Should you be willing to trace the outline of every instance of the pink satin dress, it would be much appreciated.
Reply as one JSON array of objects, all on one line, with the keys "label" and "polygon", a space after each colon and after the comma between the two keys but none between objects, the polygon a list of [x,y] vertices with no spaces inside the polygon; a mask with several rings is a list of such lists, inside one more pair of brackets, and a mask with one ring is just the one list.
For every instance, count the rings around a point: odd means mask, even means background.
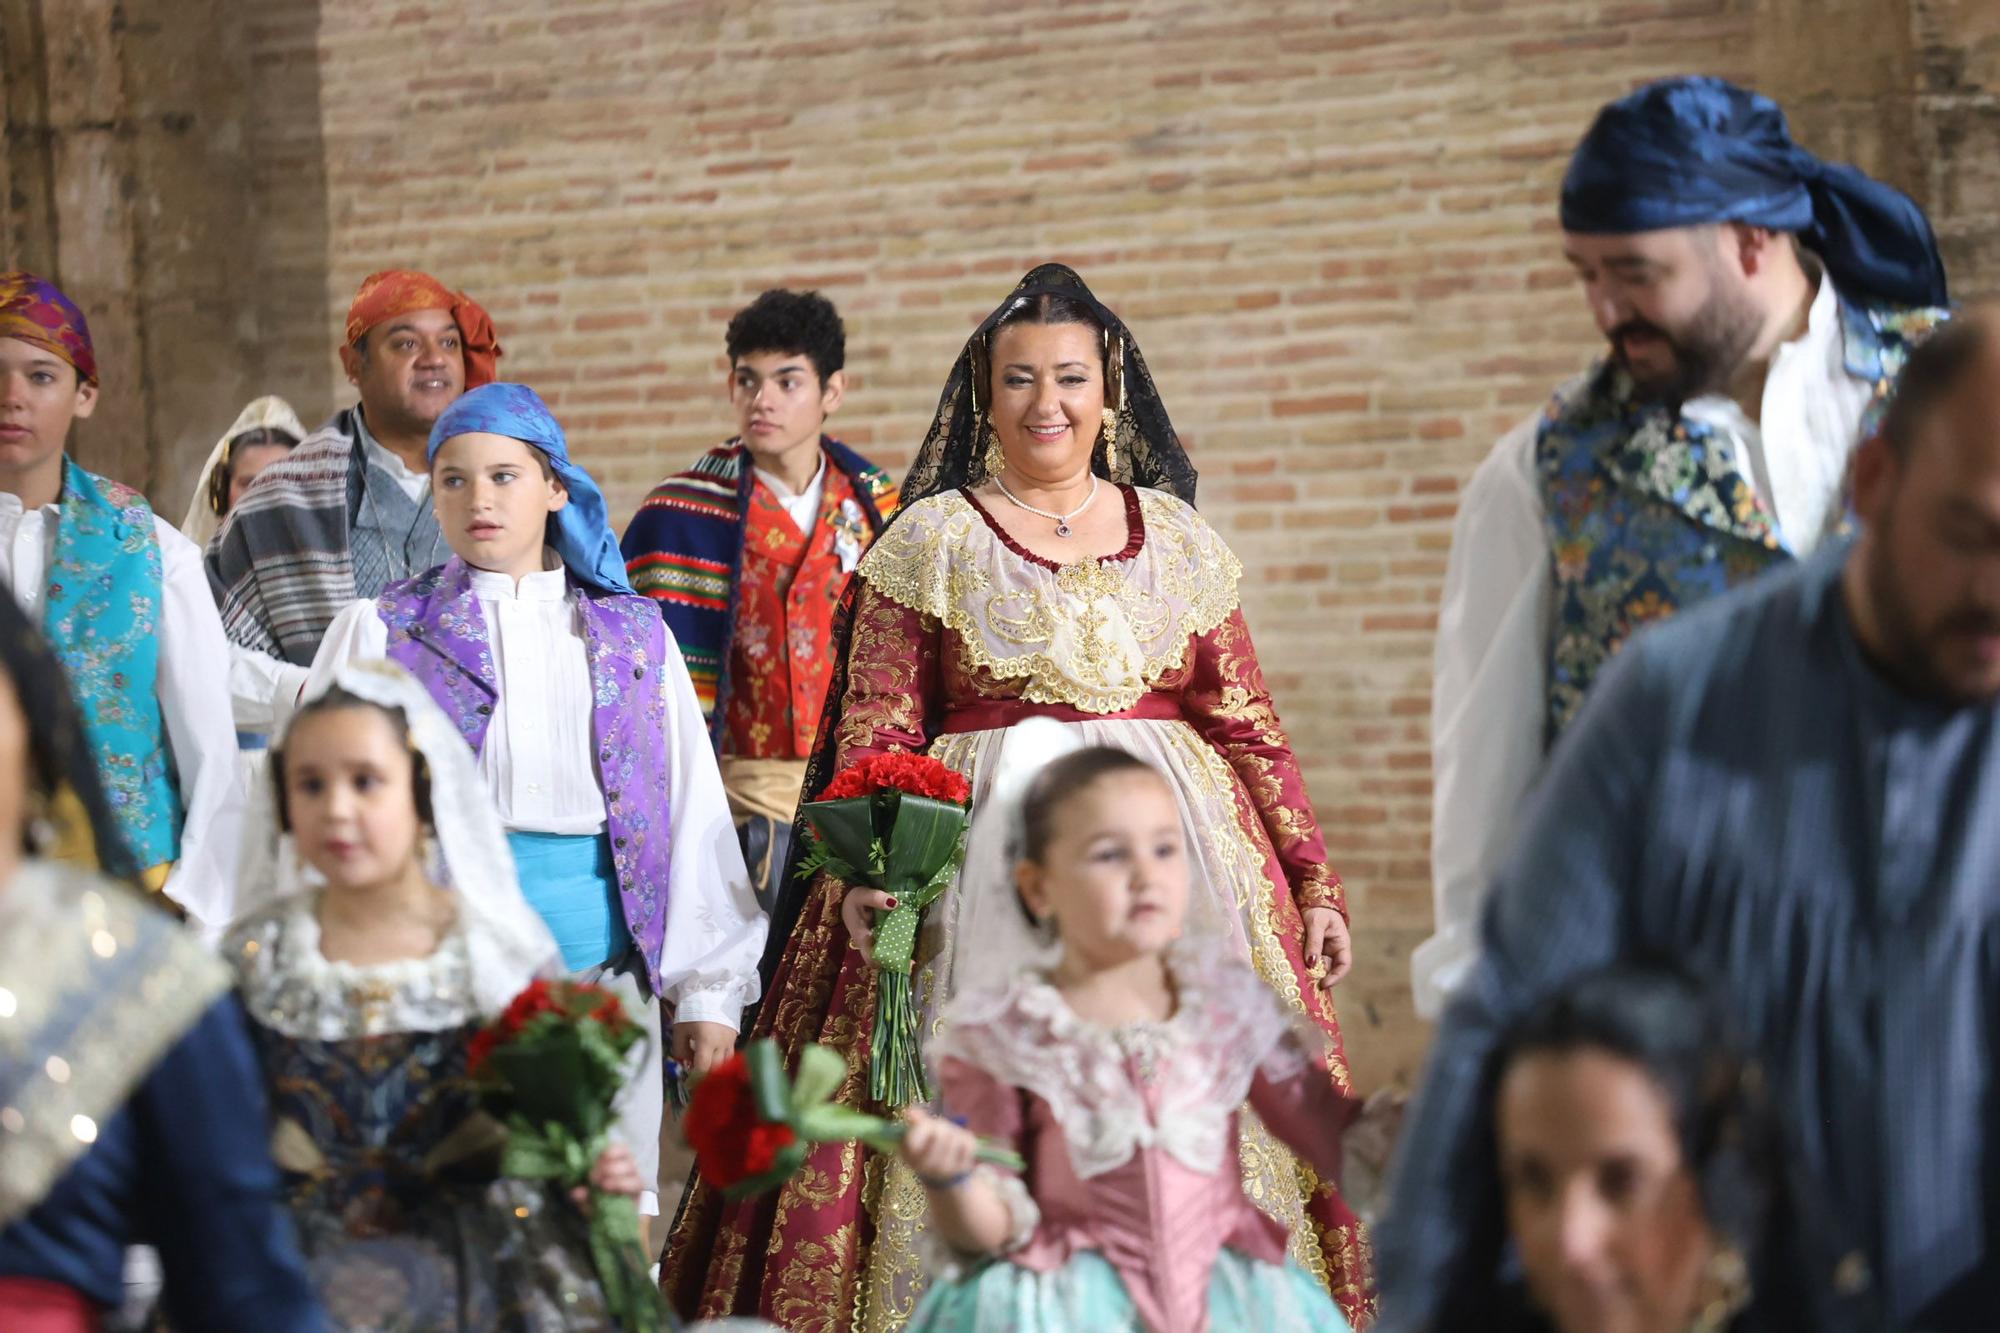
[{"label": "pink satin dress", "polygon": [[[981,1135],[1015,1145],[1027,1163],[1022,1177],[992,1173],[1016,1223],[1000,1261],[1042,1274],[1056,1274],[1080,1254],[1094,1251],[1114,1268],[1145,1327],[1163,1333],[1202,1333],[1210,1327],[1210,1282],[1225,1249],[1268,1267],[1274,1288],[1308,1285],[1295,1267],[1287,1276],[1288,1233],[1246,1196],[1236,1153],[1243,1103],[1324,1181],[1339,1180],[1339,1137],[1359,1105],[1331,1087],[1314,1055],[1318,1034],[1292,1018],[1253,972],[1230,960],[1177,950],[1172,961],[1177,1011],[1164,1022],[1105,1028],[1080,1020],[1048,981],[1027,975],[1003,993],[963,996],[947,1012],[937,1047],[943,1104]],[[1321,1328],[1344,1327],[1336,1307],[1326,1299]],[[980,1280],[945,1264],[944,1282]],[[928,1309],[952,1304],[942,1292]]]}]

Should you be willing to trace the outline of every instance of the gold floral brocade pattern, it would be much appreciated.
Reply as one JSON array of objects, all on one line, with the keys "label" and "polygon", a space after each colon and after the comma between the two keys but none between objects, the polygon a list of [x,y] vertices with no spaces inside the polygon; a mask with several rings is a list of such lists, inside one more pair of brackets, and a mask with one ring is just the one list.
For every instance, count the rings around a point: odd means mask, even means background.
[{"label": "gold floral brocade pattern", "polygon": [[1264,827],[1298,908],[1331,907],[1346,915],[1345,891],[1327,860],[1323,837],[1306,792],[1303,775],[1276,712],[1241,611],[1234,611],[1198,645],[1183,693],[1184,708],[1204,738],[1235,771]]}]

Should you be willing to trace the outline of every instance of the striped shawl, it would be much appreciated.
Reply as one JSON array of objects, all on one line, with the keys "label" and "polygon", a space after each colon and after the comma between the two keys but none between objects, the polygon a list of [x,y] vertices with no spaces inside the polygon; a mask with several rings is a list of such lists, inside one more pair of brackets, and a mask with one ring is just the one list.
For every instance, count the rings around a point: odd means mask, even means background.
[{"label": "striped shawl", "polygon": [[[633,587],[658,603],[686,661],[715,744],[720,747],[729,696],[728,655],[738,610],[737,581],[740,575],[754,469],[747,465],[748,450],[736,439],[707,452],[693,467],[660,483],[646,498],[625,533],[621,546]],[[871,539],[880,533],[897,508],[898,490],[890,476],[844,444],[823,436],[822,445],[832,463],[849,477],[869,523]]]},{"label": "striped shawl", "polygon": [[227,637],[235,644],[308,667],[327,628],[340,610],[357,597],[350,535],[349,488],[358,431],[357,408],[342,411],[283,458],[271,464],[233,510],[207,551],[207,567]]}]

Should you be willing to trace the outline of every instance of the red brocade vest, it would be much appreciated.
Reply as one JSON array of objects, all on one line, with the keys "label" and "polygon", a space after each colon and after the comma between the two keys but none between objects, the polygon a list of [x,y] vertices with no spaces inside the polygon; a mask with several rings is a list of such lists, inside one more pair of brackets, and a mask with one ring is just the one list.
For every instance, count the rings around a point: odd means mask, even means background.
[{"label": "red brocade vest", "polygon": [[833,666],[832,622],[852,568],[874,535],[847,476],[837,468],[827,467],[819,510],[810,533],[803,533],[769,487],[759,482],[751,491],[729,671],[733,686],[725,707],[724,753],[755,759],[803,759],[810,755]]}]

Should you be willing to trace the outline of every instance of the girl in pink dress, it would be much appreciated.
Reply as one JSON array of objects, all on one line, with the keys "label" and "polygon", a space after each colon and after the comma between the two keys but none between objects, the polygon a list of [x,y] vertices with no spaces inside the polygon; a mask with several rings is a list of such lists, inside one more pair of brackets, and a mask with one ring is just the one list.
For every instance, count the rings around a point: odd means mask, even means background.
[{"label": "girl in pink dress", "polygon": [[[1076,748],[1035,771],[1016,807],[1003,789],[990,798],[972,850],[999,825],[1010,846],[1019,905],[1045,941],[1043,954],[1002,987],[964,991],[948,1005],[930,1050],[944,1105],[962,1124],[914,1111],[902,1154],[927,1191],[933,1282],[910,1329],[973,1333],[989,1330],[1348,1330],[1325,1287],[1287,1256],[1286,1231],[1246,1198],[1238,1157],[1239,1122],[1245,1102],[1273,1135],[1329,1180],[1338,1178],[1340,1133],[1357,1108],[1324,1077],[1319,1032],[1292,1016],[1252,970],[1217,949],[1181,942],[1189,891],[1188,853],[1177,803],[1161,773],[1123,749]],[[1020,1175],[972,1164],[977,1135],[1014,1145],[1027,1164]],[[1056,724],[1026,722],[1007,738],[1010,752],[1058,744]]]}]

